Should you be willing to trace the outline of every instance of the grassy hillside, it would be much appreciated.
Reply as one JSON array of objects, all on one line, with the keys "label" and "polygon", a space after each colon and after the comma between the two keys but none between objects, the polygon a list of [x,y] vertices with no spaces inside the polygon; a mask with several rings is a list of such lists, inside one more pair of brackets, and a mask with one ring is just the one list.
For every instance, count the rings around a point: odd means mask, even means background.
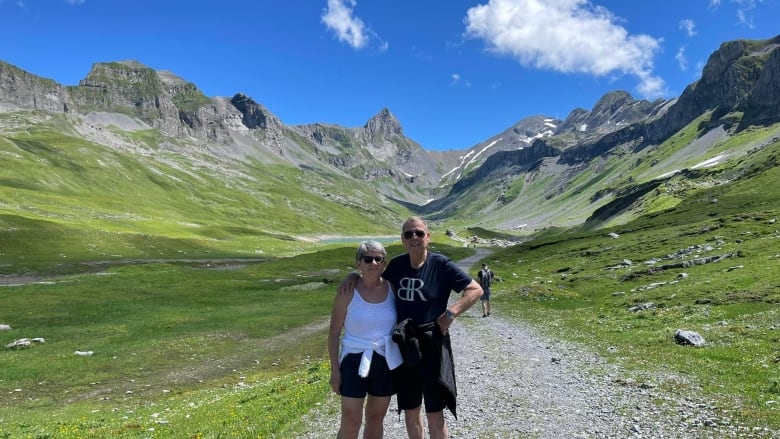
[{"label": "grassy hillside", "polygon": [[[0,333],[3,345],[23,337],[42,337],[47,341],[25,349],[0,349],[0,437],[215,437],[221,435],[281,436],[327,392],[324,334],[335,285],[352,266],[354,244],[312,244],[303,238],[317,234],[348,236],[398,235],[398,222],[409,212],[380,198],[370,183],[360,184],[338,173],[249,160],[218,159],[196,145],[161,137],[156,130],[126,131],[107,128],[115,142],[110,149],[80,138],[68,117],[21,112],[0,114],[0,158],[0,274],[36,274],[17,285],[0,285],[0,321],[14,328]],[[537,219],[536,234],[528,230],[525,244],[495,251],[488,261],[503,281],[495,284],[494,309],[498,316],[535,322],[541,330],[588,345],[629,368],[633,381],[675,392],[704,392],[729,416],[745,424],[780,429],[780,310],[780,226],[779,126],[752,128],[739,133],[699,132],[706,116],[660,146],[629,155],[623,150],[597,159],[568,183],[541,172],[513,180],[496,179],[489,183],[508,197],[504,207],[475,187],[468,190],[460,216],[436,223],[436,248],[457,259],[472,250],[446,246],[443,230],[457,224],[482,237],[503,237],[488,225]],[[678,346],[672,339],[676,329],[697,330],[708,342],[701,348]],[[563,229],[547,219],[580,223],[597,206],[613,207],[578,227]],[[642,191],[642,184],[658,178],[651,190]],[[389,253],[403,252],[396,242]],[[93,351],[87,358],[74,351]]]},{"label": "grassy hillside", "polygon": [[[0,321],[13,329],[0,332],[3,346],[17,339],[41,337],[44,341],[25,348],[0,350],[0,437],[46,437],[69,438],[98,437],[291,437],[295,422],[329,392],[326,344],[328,320],[336,286],[354,266],[354,242],[299,255],[256,262],[194,263],[150,263],[108,268],[99,272],[45,278],[45,282],[0,286]],[[458,259],[473,253],[473,249],[451,248],[439,241],[433,247]],[[399,254],[404,250],[398,242],[388,245],[389,255]]]},{"label": "grassy hillside", "polygon": [[529,235],[546,228],[575,227],[588,219],[595,211],[616,201],[622,203],[607,220],[597,222],[600,226],[622,224],[646,214],[664,210],[674,206],[692,190],[704,187],[712,187],[741,177],[754,161],[761,161],[760,153],[780,137],[780,124],[762,127],[752,127],[738,132],[726,130],[722,127],[711,128],[711,114],[706,113],[661,144],[634,150],[632,145],[625,145],[575,167],[563,166],[557,163],[557,157],[546,158],[535,168],[527,172],[514,174],[505,170],[500,170],[461,192],[446,207],[447,221],[466,227],[474,226]]},{"label": "grassy hillside", "polygon": [[[718,181],[721,185],[700,185],[675,192],[674,207],[644,215],[621,225],[595,230],[584,227],[573,230],[550,229],[521,245],[498,252],[491,256],[492,269],[505,280],[496,287],[495,312],[534,322],[551,336],[568,338],[597,348],[604,355],[633,368],[638,383],[644,382],[678,392],[705,392],[730,416],[749,424],[779,428],[780,372],[780,251],[780,169],[777,165],[780,143],[776,138],[773,143],[740,158],[738,163],[711,169],[697,181]],[[708,343],[698,348],[679,346],[672,340],[676,329],[697,331]],[[724,183],[737,175],[739,179]]]},{"label": "grassy hillside", "polygon": [[4,130],[0,138],[0,152],[3,162],[0,172],[0,273],[46,269],[53,253],[61,264],[92,260],[109,260],[174,257],[230,257],[286,254],[307,244],[296,237],[313,234],[372,235],[395,233],[398,220],[407,214],[401,206],[381,200],[370,184],[358,185],[344,176],[313,169],[305,170],[279,162],[271,165],[245,160],[219,159],[194,145],[172,144],[175,140],[163,138],[154,130],[127,132],[116,130],[113,137],[121,139],[120,147],[109,148],[92,143],[74,135],[65,116],[46,118],[30,113],[0,113],[0,125],[24,127]]}]

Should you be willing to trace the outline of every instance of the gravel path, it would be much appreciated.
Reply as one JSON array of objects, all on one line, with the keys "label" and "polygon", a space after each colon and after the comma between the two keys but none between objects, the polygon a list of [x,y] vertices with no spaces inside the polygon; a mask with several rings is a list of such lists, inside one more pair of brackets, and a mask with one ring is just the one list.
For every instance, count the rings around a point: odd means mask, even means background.
[{"label": "gravel path", "polygon": [[[685,381],[682,377],[645,374],[642,380],[631,379],[632,375],[582,347],[542,337],[532,326],[502,318],[500,308],[490,317],[481,319],[481,308],[478,304],[457,319],[451,329],[458,387],[458,420],[445,411],[451,438],[675,438],[780,438],[777,432],[750,429],[737,425],[711,403],[696,395],[677,396],[666,394],[658,385]],[[301,438],[316,439],[336,436],[340,417],[338,397],[331,393],[325,403],[310,412],[302,421],[307,428]],[[396,413],[397,402],[393,399],[385,423],[385,437],[389,439],[407,438],[403,421]]]},{"label": "gravel path", "polygon": [[[496,315],[481,319],[481,313],[476,305],[457,320],[451,329],[458,384],[458,420],[445,411],[451,438],[675,438],[768,438],[780,436],[764,430],[752,430],[736,425],[705,400],[694,396],[681,397],[663,394],[657,387],[659,380],[675,379],[656,377],[654,382],[635,382],[617,367],[579,347],[561,342],[545,340],[533,328],[508,321]],[[307,428],[302,438],[313,439],[336,437],[339,421],[339,400],[334,394],[330,394],[325,404],[310,412],[303,421]],[[385,437],[389,439],[407,438],[403,422],[396,413],[396,403],[394,398],[385,421]]]}]

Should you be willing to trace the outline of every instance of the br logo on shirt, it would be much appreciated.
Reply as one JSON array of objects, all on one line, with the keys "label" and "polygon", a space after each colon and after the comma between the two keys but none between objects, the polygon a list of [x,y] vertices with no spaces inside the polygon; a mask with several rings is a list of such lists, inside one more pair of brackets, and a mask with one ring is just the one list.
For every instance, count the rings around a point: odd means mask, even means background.
[{"label": "br logo on shirt", "polygon": [[402,278],[397,293],[397,297],[399,300],[410,301],[415,301],[415,296],[419,295],[420,301],[427,301],[422,292],[422,288],[424,285],[423,279],[411,278]]}]

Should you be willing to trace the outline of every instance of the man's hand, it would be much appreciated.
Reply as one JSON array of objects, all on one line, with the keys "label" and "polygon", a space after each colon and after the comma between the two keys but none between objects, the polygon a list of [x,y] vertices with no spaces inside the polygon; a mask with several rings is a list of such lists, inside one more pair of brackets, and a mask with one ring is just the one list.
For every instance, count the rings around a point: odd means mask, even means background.
[{"label": "man's hand", "polygon": [[[476,281],[472,279],[470,283],[462,292],[461,297],[451,304],[445,313],[439,316],[436,320],[443,334],[446,335],[456,316],[462,314],[477,302],[483,294],[483,290]],[[448,311],[453,314],[451,317],[447,315]]]},{"label": "man's hand", "polygon": [[358,273],[353,272],[348,274],[339,286],[337,290],[339,295],[346,296],[351,295],[354,289],[358,279],[361,277]]},{"label": "man's hand", "polygon": [[449,328],[452,324],[454,322],[455,316],[452,312],[448,309],[436,319],[437,323],[440,328],[442,334],[447,336]]}]

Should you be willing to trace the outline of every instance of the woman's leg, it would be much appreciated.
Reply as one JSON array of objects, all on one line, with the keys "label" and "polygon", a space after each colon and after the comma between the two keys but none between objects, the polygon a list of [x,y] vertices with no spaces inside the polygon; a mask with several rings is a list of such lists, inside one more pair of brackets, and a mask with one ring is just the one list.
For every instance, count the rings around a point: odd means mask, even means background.
[{"label": "woman's leg", "polygon": [[366,439],[381,439],[383,436],[383,423],[390,403],[391,397],[381,397],[368,395],[365,410],[365,424],[363,438]]},{"label": "woman's leg", "polygon": [[354,398],[341,396],[341,420],[340,429],[337,438],[340,439],[357,439],[359,434],[362,420],[364,398]]}]

